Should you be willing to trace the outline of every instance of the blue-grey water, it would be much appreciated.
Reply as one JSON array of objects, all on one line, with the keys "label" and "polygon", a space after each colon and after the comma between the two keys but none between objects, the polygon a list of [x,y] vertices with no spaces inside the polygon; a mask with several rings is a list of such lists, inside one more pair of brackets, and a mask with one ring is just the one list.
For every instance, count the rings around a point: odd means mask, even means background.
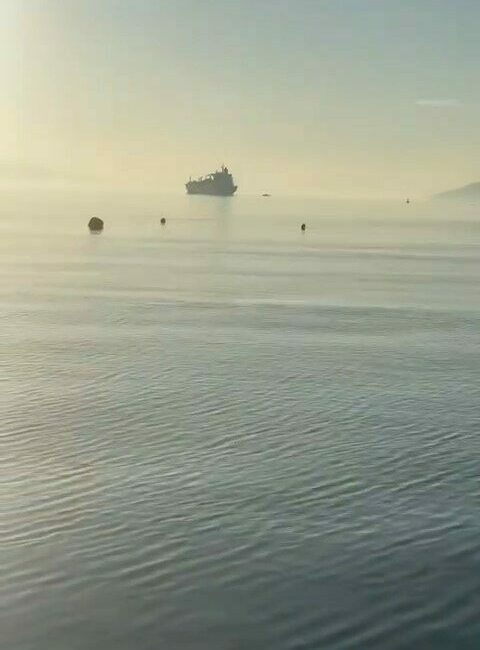
[{"label": "blue-grey water", "polygon": [[[480,207],[424,203],[342,203],[237,197],[225,199],[198,197],[52,197],[13,199],[2,206],[0,224],[0,342],[1,350],[0,515],[0,648],[7,650],[216,650],[479,649],[480,633]],[[102,235],[90,235],[85,225],[93,212],[106,220]]]}]

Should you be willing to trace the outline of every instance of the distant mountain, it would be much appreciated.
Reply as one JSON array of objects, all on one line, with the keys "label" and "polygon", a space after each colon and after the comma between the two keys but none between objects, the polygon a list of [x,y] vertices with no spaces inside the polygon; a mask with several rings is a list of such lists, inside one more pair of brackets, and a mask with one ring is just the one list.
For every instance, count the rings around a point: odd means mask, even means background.
[{"label": "distant mountain", "polygon": [[480,201],[480,182],[475,182],[462,187],[434,195],[434,199],[462,200],[463,201],[467,200],[470,201]]}]

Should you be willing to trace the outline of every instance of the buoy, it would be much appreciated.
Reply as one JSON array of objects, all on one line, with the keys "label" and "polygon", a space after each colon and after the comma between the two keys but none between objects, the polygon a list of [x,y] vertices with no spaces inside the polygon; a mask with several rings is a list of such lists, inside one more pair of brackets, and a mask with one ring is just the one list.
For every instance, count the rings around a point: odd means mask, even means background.
[{"label": "buoy", "polygon": [[306,225],[304,222],[301,226],[301,230],[304,231],[306,230]]},{"label": "buoy", "polygon": [[102,219],[96,217],[92,217],[89,222],[88,224],[88,228],[92,231],[97,232],[102,231],[104,227],[104,223]]},{"label": "buoy", "polygon": [[166,224],[166,220],[163,216],[160,221],[161,225],[165,225]]}]

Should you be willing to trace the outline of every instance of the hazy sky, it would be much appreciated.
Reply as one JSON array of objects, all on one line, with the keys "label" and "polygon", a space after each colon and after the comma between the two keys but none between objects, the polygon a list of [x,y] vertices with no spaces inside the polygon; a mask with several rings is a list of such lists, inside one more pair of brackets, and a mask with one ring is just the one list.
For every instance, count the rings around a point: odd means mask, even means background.
[{"label": "hazy sky", "polygon": [[426,195],[480,178],[479,0],[0,0],[0,181],[2,188],[22,183],[117,187],[182,191],[186,176],[204,173],[224,162],[230,165],[244,193],[263,191],[351,196],[364,195]]}]

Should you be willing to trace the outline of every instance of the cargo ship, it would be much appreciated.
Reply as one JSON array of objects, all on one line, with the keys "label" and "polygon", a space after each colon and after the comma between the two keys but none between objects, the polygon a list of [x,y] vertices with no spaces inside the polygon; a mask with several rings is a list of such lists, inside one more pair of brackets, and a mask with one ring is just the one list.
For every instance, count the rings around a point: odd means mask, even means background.
[{"label": "cargo ship", "polygon": [[237,187],[234,183],[233,177],[226,166],[222,165],[221,170],[212,173],[194,180],[190,179],[186,184],[186,189],[188,194],[195,194],[221,196],[231,196],[236,192]]}]

